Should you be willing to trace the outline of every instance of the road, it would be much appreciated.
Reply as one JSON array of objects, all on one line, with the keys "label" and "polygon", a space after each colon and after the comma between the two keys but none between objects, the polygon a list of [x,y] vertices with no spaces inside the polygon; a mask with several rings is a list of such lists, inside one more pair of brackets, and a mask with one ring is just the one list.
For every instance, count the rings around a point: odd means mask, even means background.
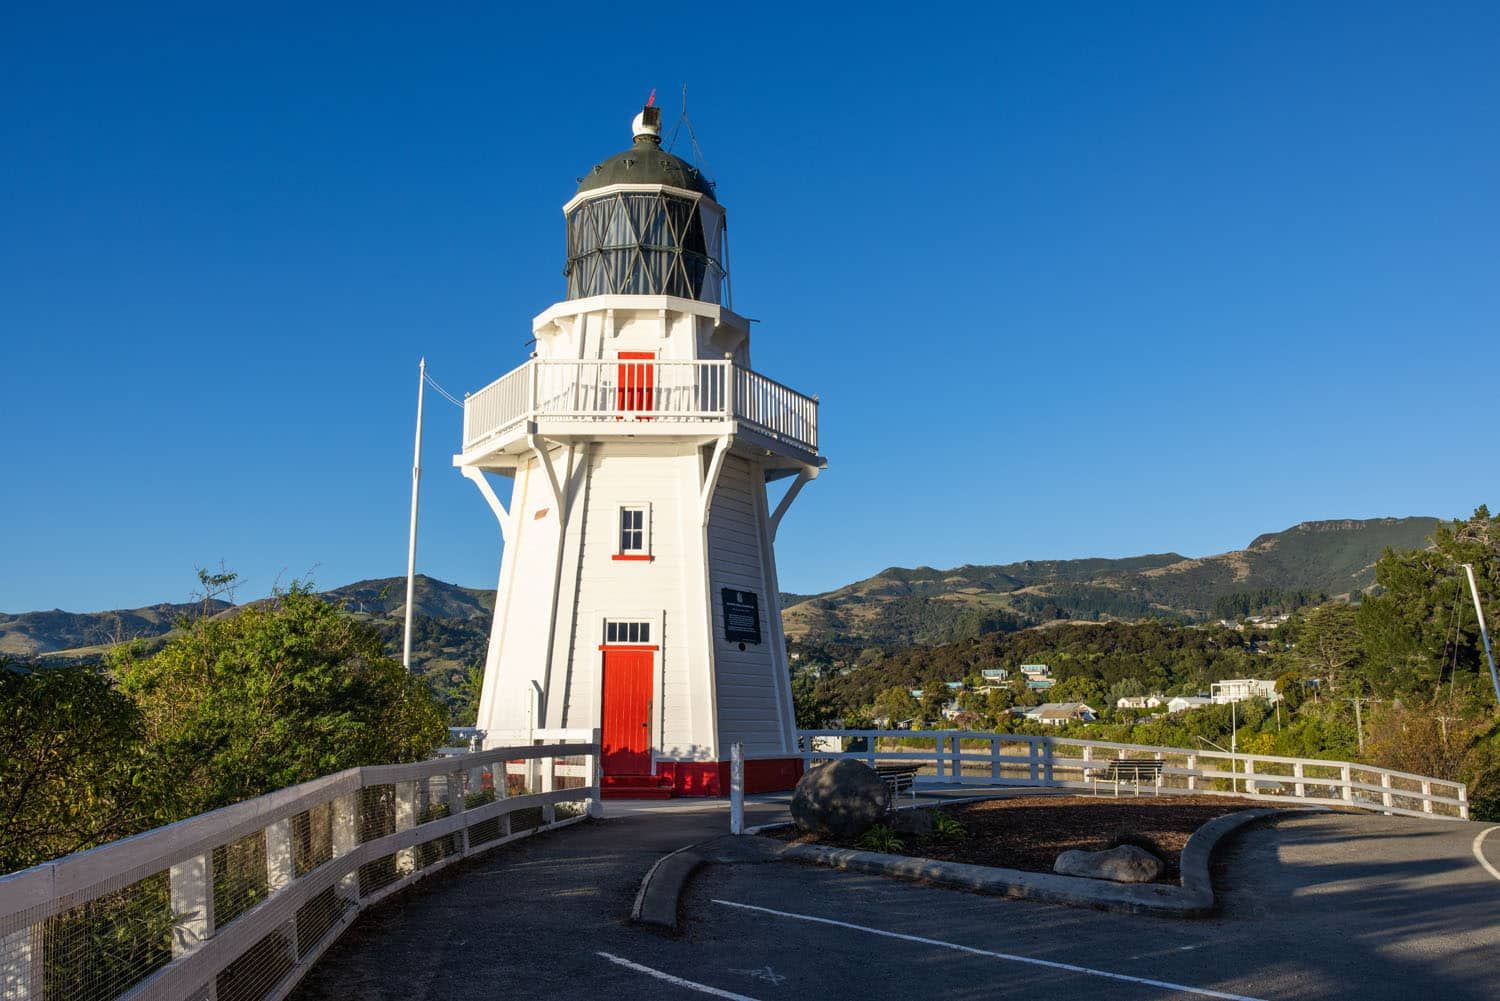
[{"label": "road", "polygon": [[[1500,883],[1475,858],[1474,839],[1487,825],[1334,814],[1303,815],[1240,834],[1216,864],[1223,912],[1212,920],[1188,921],[1120,915],[993,898],[778,862],[710,866],[695,877],[684,904],[685,931],[675,938],[630,926],[625,919],[640,876],[659,853],[723,831],[723,811],[677,811],[614,819],[519,843],[442,874],[363,916],[312,972],[294,997],[307,1001],[326,998],[424,999],[555,996],[560,990],[596,998],[895,998],[1134,999],[1211,997],[1256,998],[1466,999],[1499,997]],[[1480,846],[1488,861],[1500,869],[1499,830]]]}]

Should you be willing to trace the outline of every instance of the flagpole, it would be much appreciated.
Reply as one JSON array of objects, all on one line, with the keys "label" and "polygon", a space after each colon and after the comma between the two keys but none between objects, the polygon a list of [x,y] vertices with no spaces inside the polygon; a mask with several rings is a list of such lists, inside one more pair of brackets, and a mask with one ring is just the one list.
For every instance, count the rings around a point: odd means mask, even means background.
[{"label": "flagpole", "polygon": [[419,361],[419,384],[412,478],[409,535],[407,582],[403,650],[403,665],[409,672],[411,665],[412,632],[419,495],[425,379],[425,356]]}]

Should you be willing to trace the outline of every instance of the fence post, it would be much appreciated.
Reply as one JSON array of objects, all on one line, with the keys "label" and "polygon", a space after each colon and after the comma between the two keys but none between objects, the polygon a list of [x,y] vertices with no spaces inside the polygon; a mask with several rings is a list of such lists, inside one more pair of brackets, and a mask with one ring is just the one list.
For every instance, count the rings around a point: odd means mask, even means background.
[{"label": "fence post", "polygon": [[602,799],[602,754],[602,733],[600,728],[593,728],[591,740],[594,746],[586,761],[588,772],[588,784],[595,790],[588,804],[588,815],[593,818],[602,818],[604,814]]},{"label": "fence post", "polygon": [[1245,786],[1245,790],[1247,794],[1253,795],[1257,794],[1257,786],[1254,779],[1255,773],[1255,763],[1253,759],[1247,757],[1245,761],[1245,773],[1246,777]]},{"label": "fence post", "polygon": [[[337,859],[354,851],[359,842],[359,807],[360,791],[356,790],[334,798],[332,802],[331,841],[331,856]],[[354,905],[358,904],[360,895],[358,870],[354,870],[339,879],[336,896]]]},{"label": "fence post", "polygon": [[274,894],[289,884],[295,877],[291,835],[291,818],[284,818],[267,826],[264,833],[265,839],[268,893]]},{"label": "fence post", "polygon": [[1195,752],[1186,754],[1186,767],[1188,772],[1187,779],[1187,790],[1196,792],[1199,774],[1198,756]]},{"label": "fence post", "polygon": [[1038,747],[1035,736],[1028,738],[1028,758],[1029,780],[1033,786],[1037,784],[1039,776]]},{"label": "fence post", "polygon": [[1432,791],[1431,781],[1424,779],[1421,784],[1421,789],[1423,797],[1423,812],[1431,815],[1434,811],[1431,799]]},{"label": "fence post", "polygon": [[1294,779],[1299,780],[1294,783],[1294,793],[1297,798],[1305,798],[1305,784],[1302,780],[1305,776],[1305,765],[1300,761],[1296,761],[1293,766],[1293,773]]},{"label": "fence post", "polygon": [[555,790],[555,777],[557,761],[556,755],[549,755],[544,762],[539,759],[540,777],[540,792],[549,793]]},{"label": "fence post", "polygon": [[[395,828],[397,832],[411,829],[416,826],[418,806],[418,784],[416,779],[394,783],[395,811]],[[396,872],[403,877],[416,869],[415,848],[405,848],[397,851],[395,855]]]},{"label": "fence post", "polygon": [[1382,805],[1389,810],[1393,807],[1392,782],[1390,773],[1382,771],[1381,775],[1382,797]]},{"label": "fence post", "polygon": [[935,743],[933,755],[935,774],[936,779],[941,783],[944,773],[944,749],[945,739],[942,735],[935,736]]},{"label": "fence post", "polygon": [[0,937],[0,996],[10,1001],[44,1001],[43,922],[22,927],[11,933]]},{"label": "fence post", "polygon": [[1053,740],[1049,738],[1042,738],[1044,742],[1042,746],[1043,778],[1045,786],[1052,786],[1056,784],[1053,771],[1055,753]]},{"label": "fence post", "polygon": [[996,736],[990,738],[991,776],[992,781],[997,783],[1001,780],[1002,776],[1000,757],[1000,739]]},{"label": "fence post", "polygon": [[1341,767],[1342,797],[1346,802],[1353,802],[1352,775],[1352,770],[1351,766],[1346,764]]},{"label": "fence post", "polygon": [[958,736],[952,736],[950,740],[951,763],[950,774],[953,781],[959,783],[963,783],[962,755],[961,741]]},{"label": "fence post", "polygon": [[174,959],[191,952],[214,935],[214,909],[212,851],[190,858],[169,868],[169,889],[171,914],[182,916],[172,925],[171,936],[172,955]]},{"label": "fence post", "polygon": [[1457,798],[1459,802],[1459,815],[1461,820],[1470,820],[1466,784],[1458,784],[1457,789]]},{"label": "fence post", "polygon": [[730,826],[732,835],[742,835],[744,831],[744,758],[743,743],[736,742],[731,745],[730,794]]}]

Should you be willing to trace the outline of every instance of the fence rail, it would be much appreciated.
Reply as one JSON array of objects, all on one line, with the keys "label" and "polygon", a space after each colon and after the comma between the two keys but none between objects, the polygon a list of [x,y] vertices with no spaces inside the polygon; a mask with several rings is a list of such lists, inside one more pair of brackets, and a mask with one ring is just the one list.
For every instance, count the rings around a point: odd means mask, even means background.
[{"label": "fence rail", "polygon": [[509,746],[415,763],[350,769],[0,878],[0,1001],[179,1001],[280,1001],[361,910],[459,859],[599,813],[598,732],[579,742]]},{"label": "fence rail", "polygon": [[[1467,788],[1463,783],[1349,762],[1246,754],[1055,737],[965,731],[845,730],[799,730],[800,751],[806,766],[842,757],[877,764],[918,764],[917,784],[1016,785],[1092,789],[1091,773],[1114,758],[1152,758],[1163,761],[1163,787],[1169,791],[1273,799],[1366,809],[1390,815],[1468,820]],[[839,750],[826,746],[837,739]]]},{"label": "fence rail", "polygon": [[533,359],[465,399],[464,449],[505,433],[525,422],[548,418],[593,422],[738,420],[811,453],[818,452],[818,401],[728,360],[567,360]]}]

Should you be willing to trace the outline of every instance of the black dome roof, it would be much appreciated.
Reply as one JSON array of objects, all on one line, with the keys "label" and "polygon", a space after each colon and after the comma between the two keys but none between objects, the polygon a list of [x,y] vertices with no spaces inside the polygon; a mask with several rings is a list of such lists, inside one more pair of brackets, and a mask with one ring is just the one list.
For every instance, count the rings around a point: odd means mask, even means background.
[{"label": "black dome roof", "polygon": [[693,191],[713,197],[713,186],[699,170],[679,157],[660,148],[660,138],[653,135],[639,135],[631,148],[604,159],[579,180],[577,192],[582,193],[616,184],[661,184]]}]

